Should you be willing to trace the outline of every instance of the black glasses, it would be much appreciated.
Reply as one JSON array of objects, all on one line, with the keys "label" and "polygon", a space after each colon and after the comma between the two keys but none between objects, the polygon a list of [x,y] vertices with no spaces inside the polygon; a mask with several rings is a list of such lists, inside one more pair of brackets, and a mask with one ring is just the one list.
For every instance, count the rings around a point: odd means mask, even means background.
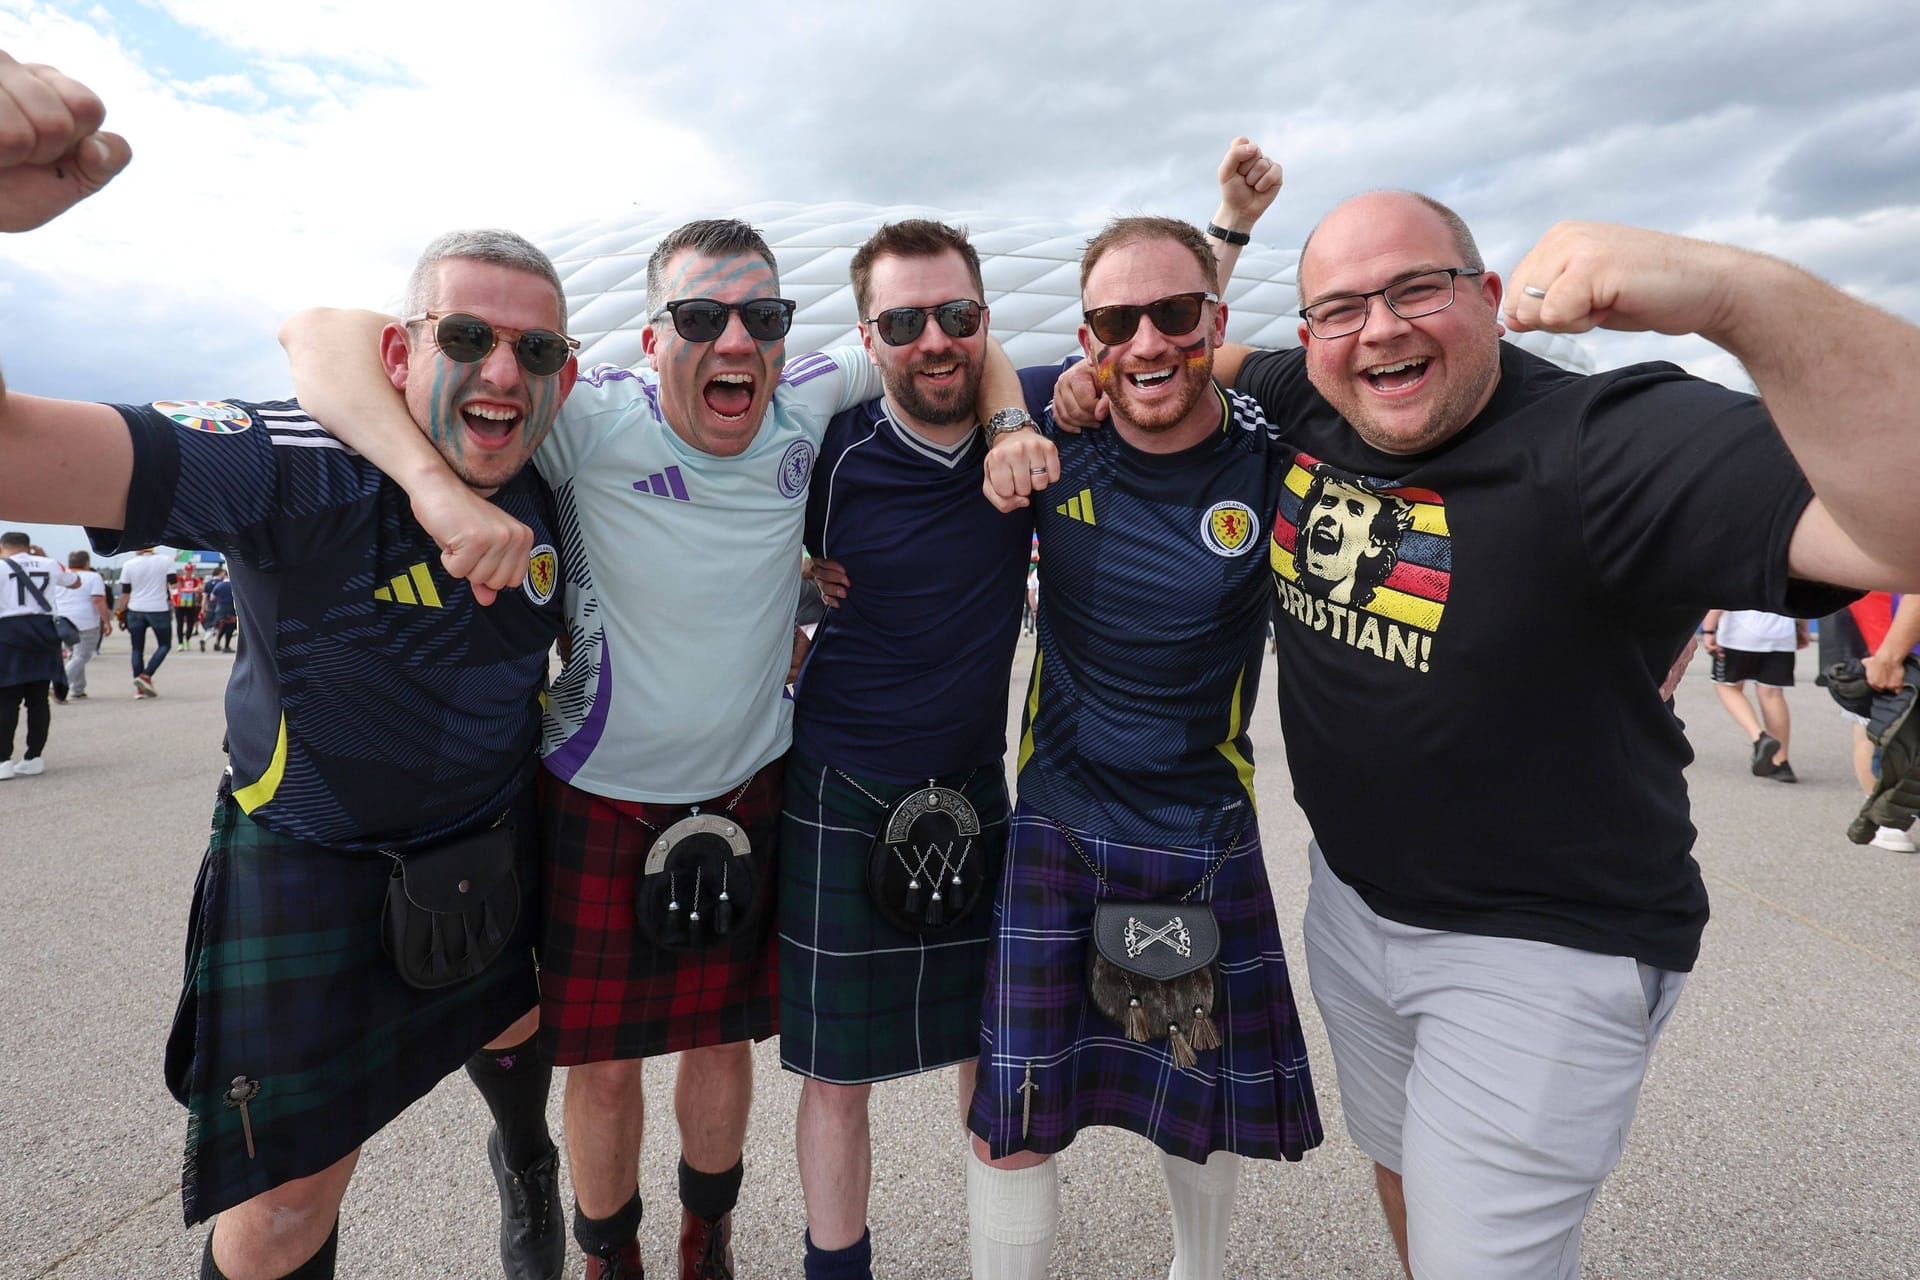
[{"label": "black glasses", "polygon": [[548,376],[559,372],[573,352],[579,349],[581,341],[551,330],[541,329],[518,330],[497,328],[484,319],[466,313],[429,311],[404,321],[409,325],[425,321],[435,324],[434,340],[441,352],[458,363],[468,364],[482,362],[494,349],[501,337],[510,335],[516,361],[525,372],[534,376]]},{"label": "black glasses", "polygon": [[1142,316],[1146,316],[1163,336],[1180,336],[1189,333],[1200,323],[1203,303],[1217,302],[1218,298],[1211,292],[1193,292],[1167,296],[1146,304],[1119,304],[1083,311],[1083,318],[1098,341],[1111,346],[1131,340],[1135,334]]},{"label": "black glasses", "polygon": [[718,340],[725,331],[730,313],[738,312],[746,333],[755,341],[769,342],[784,338],[789,332],[797,303],[792,300],[777,298],[761,298],[739,303],[728,303],[706,298],[692,298],[668,302],[650,318],[656,322],[664,315],[670,316],[676,333],[687,342],[706,343]]},{"label": "black glasses", "polygon": [[929,307],[906,306],[887,309],[868,320],[884,343],[890,346],[902,346],[912,343],[923,333],[928,316],[932,316],[943,332],[954,338],[967,338],[978,332],[986,310],[982,304],[973,300],[957,299]]},{"label": "black glasses", "polygon": [[1381,289],[1324,299],[1298,312],[1313,336],[1324,340],[1347,336],[1361,330],[1367,322],[1371,297],[1380,297],[1396,317],[1409,320],[1433,314],[1450,306],[1455,298],[1455,278],[1480,276],[1481,269],[1448,268],[1423,271],[1393,282]]}]

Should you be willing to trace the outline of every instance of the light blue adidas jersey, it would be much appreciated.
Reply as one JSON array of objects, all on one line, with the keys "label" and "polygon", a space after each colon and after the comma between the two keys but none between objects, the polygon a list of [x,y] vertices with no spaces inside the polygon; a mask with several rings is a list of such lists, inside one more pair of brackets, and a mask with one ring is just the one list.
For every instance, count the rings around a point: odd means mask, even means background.
[{"label": "light blue adidas jersey", "polygon": [[599,366],[584,373],[534,460],[554,491],[567,566],[568,661],[549,695],[543,727],[543,754],[549,770],[583,790],[615,799],[688,804],[721,794],[788,749],[793,709],[784,684],[790,661],[808,482],[826,425],[834,414],[881,394],[879,375],[861,348],[847,346],[787,363],[759,431],[745,452],[729,459],[701,452],[672,432],[661,415],[656,371]]}]

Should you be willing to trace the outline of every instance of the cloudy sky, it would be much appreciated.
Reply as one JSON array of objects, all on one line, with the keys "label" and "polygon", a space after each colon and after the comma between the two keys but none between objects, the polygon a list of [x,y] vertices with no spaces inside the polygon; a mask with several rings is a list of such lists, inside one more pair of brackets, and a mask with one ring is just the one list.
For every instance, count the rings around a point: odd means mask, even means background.
[{"label": "cloudy sky", "polygon": [[[1230,136],[1246,132],[1284,161],[1287,189],[1256,238],[1290,248],[1332,202],[1363,188],[1416,187],[1455,205],[1476,230],[1491,267],[1507,270],[1558,217],[1622,221],[1746,245],[1784,256],[1907,318],[1920,320],[1920,24],[1903,0],[1455,3],[1348,0],[1336,4],[1136,3],[796,4],[363,0],[115,0],[111,5],[0,0],[0,48],[21,60],[49,62],[97,89],[136,150],[134,166],[83,208],[31,235],[0,237],[0,359],[15,390],[96,400],[278,396],[287,388],[273,329],[302,304],[386,305],[421,243],[452,225],[507,225],[533,235],[629,209],[697,217],[760,200],[846,200],[1094,221],[1121,210],[1204,218],[1214,206],[1212,169]],[[1739,369],[1703,342],[1608,336],[1591,347],[1602,366],[1660,356],[1739,385]],[[50,551],[82,545],[76,532],[41,527]]]}]

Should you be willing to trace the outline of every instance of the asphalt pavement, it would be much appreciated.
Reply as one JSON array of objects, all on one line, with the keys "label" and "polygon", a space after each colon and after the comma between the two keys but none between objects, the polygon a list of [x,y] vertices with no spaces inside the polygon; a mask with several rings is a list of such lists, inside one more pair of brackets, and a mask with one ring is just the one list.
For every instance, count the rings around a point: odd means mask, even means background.
[{"label": "asphalt pavement", "polygon": [[[1842,832],[1858,804],[1843,724],[1804,656],[1793,693],[1795,787],[1751,777],[1743,737],[1717,705],[1699,660],[1678,695],[1700,758],[1688,774],[1713,912],[1699,965],[1657,1052],[1626,1154],[1587,1220],[1585,1277],[1899,1278],[1920,1276],[1920,857],[1848,845]],[[178,992],[186,914],[220,765],[221,697],[231,658],[177,650],[156,678],[162,697],[135,703],[122,636],[94,662],[89,700],[57,708],[44,776],[0,782],[0,1012],[6,1027],[0,1086],[0,1280],[196,1276],[203,1231],[181,1226],[178,1166],[186,1121],[161,1082],[161,1053]],[[1394,1277],[1398,1269],[1374,1202],[1369,1164],[1344,1135],[1330,1054],[1306,985],[1299,928],[1306,887],[1306,824],[1292,803],[1269,686],[1255,717],[1263,837],[1329,1136],[1301,1165],[1247,1163],[1227,1258],[1231,1277]],[[369,1143],[343,1212],[338,1274],[359,1277],[497,1277],[497,1203],[484,1154],[485,1110],[458,1074]],[[895,1280],[965,1275],[964,1149],[948,1071],[875,1089],[873,1226],[877,1275]],[[1062,1158],[1062,1224],[1052,1272],[1055,1277],[1165,1276],[1170,1253],[1164,1192],[1151,1150],[1131,1134],[1087,1135]],[[791,1139],[797,1090],[771,1043],[759,1047],[756,1107],[735,1244],[740,1277],[799,1277],[804,1216]],[[676,1147],[669,1123],[672,1062],[648,1066],[655,1117],[641,1172],[646,1260],[654,1275],[671,1275]],[[1604,822],[1570,778],[1566,822]],[[1480,779],[1483,803],[1501,804],[1501,779]],[[1419,815],[1381,813],[1418,840]],[[1541,717],[1554,715],[1551,689],[1534,692]]]}]

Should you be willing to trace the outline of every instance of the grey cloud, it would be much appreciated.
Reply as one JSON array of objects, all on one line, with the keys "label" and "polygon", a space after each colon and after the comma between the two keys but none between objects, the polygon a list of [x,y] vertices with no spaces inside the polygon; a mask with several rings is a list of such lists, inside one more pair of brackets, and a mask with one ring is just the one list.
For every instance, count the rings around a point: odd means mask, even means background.
[{"label": "grey cloud", "polygon": [[1920,95],[1904,94],[1876,100],[1813,129],[1803,135],[1772,174],[1765,212],[1784,218],[1856,215],[1890,207],[1920,205]]}]

